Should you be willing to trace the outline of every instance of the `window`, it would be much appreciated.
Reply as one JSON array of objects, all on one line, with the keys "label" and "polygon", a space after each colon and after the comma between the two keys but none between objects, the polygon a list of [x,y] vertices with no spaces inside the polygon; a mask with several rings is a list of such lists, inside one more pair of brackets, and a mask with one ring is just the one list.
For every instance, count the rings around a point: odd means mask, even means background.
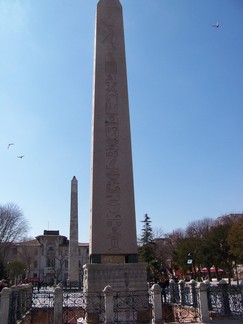
[{"label": "window", "polygon": [[55,268],[55,259],[47,258],[46,261],[46,266],[49,267]]},{"label": "window", "polygon": [[12,255],[17,255],[17,248],[13,248],[12,253],[14,254]]}]

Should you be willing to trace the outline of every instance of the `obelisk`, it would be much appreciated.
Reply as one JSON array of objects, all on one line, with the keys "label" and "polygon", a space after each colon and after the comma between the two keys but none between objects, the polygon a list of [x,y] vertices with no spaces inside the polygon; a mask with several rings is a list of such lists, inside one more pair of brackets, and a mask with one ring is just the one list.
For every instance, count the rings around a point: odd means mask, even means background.
[{"label": "obelisk", "polygon": [[91,186],[91,220],[90,249],[91,263],[113,263],[135,262],[137,257],[137,247],[133,179],[131,141],[128,98],[123,19],[122,7],[119,0],[100,0],[97,6],[95,40],[94,74],[93,97],[93,119],[92,142],[92,163]]},{"label": "obelisk", "polygon": [[102,291],[106,285],[110,285],[114,291],[136,290],[147,291],[146,264],[138,263],[133,176],[131,141],[127,80],[122,6],[119,0],[100,0],[97,4],[95,38],[94,73],[93,96],[92,141],[91,195],[90,258],[90,264],[84,265],[84,292],[88,294]]},{"label": "obelisk", "polygon": [[79,282],[79,269],[78,242],[78,182],[75,176],[74,176],[71,182],[71,192],[70,215],[70,227],[69,248],[68,271],[68,284],[71,286],[76,286]]}]

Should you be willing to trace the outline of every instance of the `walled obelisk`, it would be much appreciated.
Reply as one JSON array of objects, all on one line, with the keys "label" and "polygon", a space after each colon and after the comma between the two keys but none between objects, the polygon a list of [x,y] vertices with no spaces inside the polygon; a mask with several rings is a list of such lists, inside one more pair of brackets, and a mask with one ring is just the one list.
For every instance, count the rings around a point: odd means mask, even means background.
[{"label": "walled obelisk", "polygon": [[84,292],[90,293],[102,291],[106,285],[111,285],[114,291],[135,290],[147,290],[146,273],[146,264],[138,263],[133,177],[131,140],[126,65],[122,6],[119,0],[100,0],[97,4],[95,38],[94,73],[93,92],[92,146],[91,190],[90,263],[84,266]]},{"label": "walled obelisk", "polygon": [[70,227],[69,248],[68,271],[68,284],[71,286],[76,286],[79,282],[79,270],[78,243],[78,182],[75,176],[74,176],[71,182],[71,192],[70,215]]}]

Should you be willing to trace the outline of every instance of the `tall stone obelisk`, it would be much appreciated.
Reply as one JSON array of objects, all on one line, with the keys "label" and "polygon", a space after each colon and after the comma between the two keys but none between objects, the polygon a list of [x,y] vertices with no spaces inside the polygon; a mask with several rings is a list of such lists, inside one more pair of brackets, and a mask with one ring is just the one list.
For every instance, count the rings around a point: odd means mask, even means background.
[{"label": "tall stone obelisk", "polygon": [[78,245],[78,182],[75,176],[74,176],[71,182],[71,192],[70,215],[70,227],[69,248],[68,271],[68,284],[72,286],[76,286],[79,282],[79,268]]},{"label": "tall stone obelisk", "polygon": [[91,263],[114,263],[135,262],[137,254],[137,247],[135,213],[132,161],[131,142],[128,97],[125,50],[122,8],[119,0],[100,0],[97,7],[94,70],[93,110],[92,157],[91,194],[91,225],[90,248]]},{"label": "tall stone obelisk", "polygon": [[97,4],[95,38],[93,99],[92,146],[91,192],[90,260],[91,264],[84,265],[84,291],[90,293],[102,291],[106,285],[110,285],[115,291],[134,290],[147,290],[146,273],[146,265],[138,262],[133,178],[131,140],[128,95],[123,19],[122,7],[119,0],[100,0]]}]

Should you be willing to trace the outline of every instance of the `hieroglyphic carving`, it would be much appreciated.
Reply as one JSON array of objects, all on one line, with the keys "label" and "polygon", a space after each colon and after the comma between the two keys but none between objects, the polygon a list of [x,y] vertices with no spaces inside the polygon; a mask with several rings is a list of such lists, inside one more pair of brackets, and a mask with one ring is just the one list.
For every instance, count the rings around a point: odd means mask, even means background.
[{"label": "hieroglyphic carving", "polygon": [[109,251],[114,252],[121,250],[120,245],[121,235],[120,228],[122,224],[122,217],[120,212],[121,202],[120,179],[119,152],[119,102],[117,84],[117,72],[116,51],[115,34],[113,25],[109,25],[104,22],[103,23],[105,30],[105,36],[102,41],[102,44],[106,47],[105,70],[105,139],[106,180],[106,220],[109,231],[106,238],[109,240]]}]

